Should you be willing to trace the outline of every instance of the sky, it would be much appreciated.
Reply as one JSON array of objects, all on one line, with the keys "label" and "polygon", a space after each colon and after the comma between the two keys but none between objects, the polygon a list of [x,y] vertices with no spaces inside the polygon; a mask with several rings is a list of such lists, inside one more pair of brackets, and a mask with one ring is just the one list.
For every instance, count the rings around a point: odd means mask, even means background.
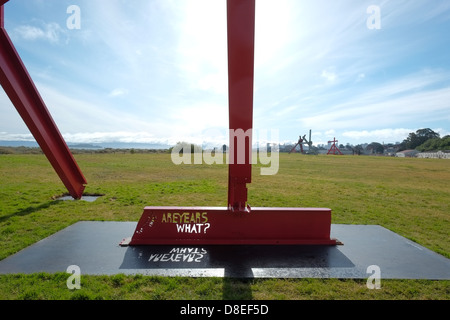
[{"label": "sky", "polygon": [[[66,141],[78,143],[125,142],[160,143],[172,145],[179,141],[220,146],[228,141],[228,93],[226,19],[226,0],[11,0],[5,4],[5,27],[54,120]],[[297,142],[299,136],[312,132],[313,145],[326,144],[334,138],[344,145],[376,142],[389,143],[401,142],[412,132],[422,128],[430,128],[442,136],[450,134],[450,0],[358,0],[256,0],[254,104],[253,126],[254,142],[264,138],[281,143]],[[4,92],[0,88],[0,140],[35,140]]]}]

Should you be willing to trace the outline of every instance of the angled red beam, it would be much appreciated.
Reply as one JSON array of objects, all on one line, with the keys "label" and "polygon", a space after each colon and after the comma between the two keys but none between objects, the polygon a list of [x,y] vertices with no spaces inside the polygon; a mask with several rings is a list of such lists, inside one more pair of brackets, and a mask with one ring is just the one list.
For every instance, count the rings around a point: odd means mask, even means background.
[{"label": "angled red beam", "polygon": [[248,212],[247,197],[247,183],[251,183],[252,131],[253,107],[254,63],[255,8],[255,0],[227,0],[227,25],[228,59],[229,111],[229,126],[230,132],[228,202],[228,208],[233,211]]},{"label": "angled red beam", "polygon": [[6,93],[58,175],[73,198],[80,199],[82,195],[87,182],[62,136],[21,59],[12,42],[4,26],[4,9],[3,4],[8,1],[0,0],[0,82]]}]

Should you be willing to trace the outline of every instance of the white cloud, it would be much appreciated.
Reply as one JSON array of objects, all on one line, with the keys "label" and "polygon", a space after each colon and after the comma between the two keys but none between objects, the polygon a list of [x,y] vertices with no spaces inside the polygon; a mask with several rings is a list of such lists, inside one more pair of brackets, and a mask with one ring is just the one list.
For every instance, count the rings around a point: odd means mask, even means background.
[{"label": "white cloud", "polygon": [[14,133],[4,132],[0,132],[0,141],[33,141],[35,140],[31,133]]},{"label": "white cloud", "polygon": [[148,127],[148,123],[145,122],[145,118],[123,107],[121,108],[111,103],[106,99],[87,93],[74,97],[77,93],[67,90],[57,90],[51,86],[38,82],[36,85],[45,103],[61,132],[94,132],[125,131],[132,129],[138,131],[142,128]]},{"label": "white cloud", "polygon": [[331,127],[342,130],[347,130],[351,128],[367,129],[390,126],[397,124],[417,123],[417,118],[427,121],[450,120],[449,108],[450,94],[450,89],[445,89],[422,93],[415,94],[410,96],[371,104],[363,104],[355,107],[356,101],[346,104],[341,105],[338,110],[318,114],[300,119],[306,128],[312,123],[321,128]]},{"label": "white cloud", "polygon": [[363,80],[364,80],[365,76],[365,74],[364,73],[360,73],[359,75],[358,73],[357,80],[355,81],[359,82]]},{"label": "white cloud", "polygon": [[136,143],[164,143],[165,141],[160,140],[152,134],[147,132],[121,131],[111,131],[109,132],[89,132],[67,133],[63,134],[64,139],[69,142],[80,143],[88,142],[92,143],[113,142]]},{"label": "white cloud", "polygon": [[277,69],[277,66],[284,63],[283,59],[281,58],[287,47],[295,38],[301,36],[306,30],[299,28],[293,28],[293,7],[297,5],[299,1],[276,0],[278,1],[264,0],[256,0],[255,17],[255,68],[261,68]]},{"label": "white cloud", "polygon": [[[354,141],[364,141],[368,143],[373,142],[386,143],[390,143],[401,142],[408,137],[409,133],[415,132],[419,129],[423,129],[424,127],[419,128],[390,128],[370,130],[365,130],[343,131],[342,136]],[[440,128],[432,129],[433,131],[440,134],[440,137],[444,137],[444,136],[449,134],[450,132],[444,129]]]},{"label": "white cloud", "polygon": [[17,27],[13,30],[13,35],[17,36],[24,39],[33,41],[38,40],[44,40],[52,43],[56,43],[61,40],[61,35],[65,33],[65,30],[57,23],[52,22],[50,23],[42,23],[42,27],[38,27],[29,25],[24,25]]},{"label": "white cloud", "polygon": [[335,72],[327,70],[323,70],[321,74],[321,77],[325,79],[329,82],[335,82],[335,81],[337,78],[337,74]]},{"label": "white cloud", "polygon": [[374,142],[380,142],[390,143],[401,142],[407,137],[410,132],[414,132],[417,130],[404,128],[391,128],[387,129],[378,129],[374,130],[348,131],[343,132],[342,135],[343,136],[350,139],[360,141],[366,141],[367,143]]},{"label": "white cloud", "polygon": [[[312,112],[298,120],[307,128],[313,124],[320,130],[326,130],[331,127],[337,130],[362,129],[370,130],[381,127],[406,126],[411,123],[415,123],[444,120],[450,121],[450,87],[439,88],[435,86],[448,77],[448,73],[430,70],[409,75],[375,86],[359,94],[348,95],[346,100],[325,106],[317,106],[318,112]],[[327,98],[325,103],[330,103]]]},{"label": "white cloud", "polygon": [[116,88],[114,89],[110,92],[110,96],[113,97],[122,96],[128,94],[128,90],[126,89],[120,88]]},{"label": "white cloud", "polygon": [[192,90],[199,90],[208,91],[221,94],[226,94],[227,88],[227,58],[226,25],[226,2],[222,1],[196,0],[198,1],[185,1],[178,3],[179,19],[174,25],[176,34],[176,51],[174,59],[177,68],[179,68],[180,76],[183,80],[190,79],[183,83]]}]

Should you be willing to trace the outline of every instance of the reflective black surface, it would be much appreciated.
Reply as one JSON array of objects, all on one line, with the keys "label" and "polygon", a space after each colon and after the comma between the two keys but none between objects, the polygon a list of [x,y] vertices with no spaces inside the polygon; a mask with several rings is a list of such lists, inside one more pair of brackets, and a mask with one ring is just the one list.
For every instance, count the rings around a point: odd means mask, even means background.
[{"label": "reflective black surface", "polygon": [[5,259],[0,262],[0,274],[14,273],[65,272],[70,265],[78,265],[82,274],[136,274],[169,276],[249,278],[267,277],[286,278],[358,278],[367,279],[372,273],[371,265],[379,267],[382,278],[417,279],[450,279],[450,260],[382,227],[374,225],[332,225],[331,236],[342,241],[344,245],[330,246],[157,246],[140,246],[120,247],[119,243],[135,231],[136,222],[79,222]]}]

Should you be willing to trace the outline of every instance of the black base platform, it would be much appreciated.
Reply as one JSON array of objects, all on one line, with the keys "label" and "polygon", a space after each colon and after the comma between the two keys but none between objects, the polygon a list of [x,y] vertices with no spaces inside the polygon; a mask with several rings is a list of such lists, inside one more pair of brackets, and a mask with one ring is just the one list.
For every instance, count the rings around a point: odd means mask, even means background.
[{"label": "black base platform", "polygon": [[450,260],[403,237],[380,226],[374,225],[332,225],[331,236],[340,240],[344,245],[332,246],[140,246],[124,247],[118,246],[121,240],[132,235],[136,226],[136,222],[79,222],[5,259],[0,262],[0,274],[48,272],[65,272],[70,265],[78,265],[82,275],[92,275],[136,274],[170,276],[201,277],[278,278],[355,278],[366,279],[373,274],[368,267],[374,265],[380,268],[382,279],[450,279]]}]

